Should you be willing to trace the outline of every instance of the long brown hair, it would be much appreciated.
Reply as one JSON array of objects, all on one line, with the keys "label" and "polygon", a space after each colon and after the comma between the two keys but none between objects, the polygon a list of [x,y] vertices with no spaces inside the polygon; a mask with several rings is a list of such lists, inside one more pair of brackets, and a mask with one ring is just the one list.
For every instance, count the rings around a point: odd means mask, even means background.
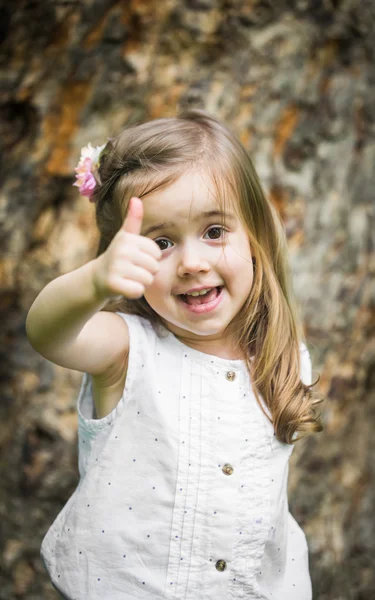
[{"label": "long brown hair", "polygon": [[[324,398],[312,389],[317,384],[305,385],[300,379],[300,343],[305,342],[301,318],[293,294],[288,263],[288,250],[284,230],[277,211],[264,194],[250,157],[242,145],[228,129],[205,112],[197,109],[187,111],[174,118],[161,118],[126,128],[120,135],[108,142],[101,156],[98,174],[98,184],[93,198],[96,203],[96,219],[100,234],[98,255],[104,252],[119,229],[127,213],[129,201],[133,196],[142,197],[168,186],[189,170],[202,170],[214,184],[218,203],[224,208],[229,198],[235,198],[237,214],[247,230],[256,267],[252,289],[245,304],[235,319],[236,343],[245,356],[257,401],[266,416],[259,395],[271,413],[275,434],[279,441],[290,444],[311,433],[322,431],[321,415],[316,414],[316,406]],[[156,325],[161,323],[160,318],[143,297],[135,300],[123,298],[107,303],[105,310],[118,310],[147,318]]]}]

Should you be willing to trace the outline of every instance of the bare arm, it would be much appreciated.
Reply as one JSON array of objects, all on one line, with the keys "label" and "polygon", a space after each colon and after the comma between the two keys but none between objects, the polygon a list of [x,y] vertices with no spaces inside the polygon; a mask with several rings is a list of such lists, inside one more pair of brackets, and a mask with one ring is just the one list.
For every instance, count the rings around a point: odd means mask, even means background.
[{"label": "bare arm", "polygon": [[154,241],[139,235],[143,216],[142,201],[133,198],[127,218],[107,249],[102,255],[70,273],[61,276],[49,283],[42,291],[33,303],[26,320],[26,331],[31,344],[38,352],[53,362],[62,366],[100,376],[126,357],[129,345],[128,329],[124,320],[117,314],[101,311],[108,298],[121,294],[128,298],[138,298],[142,296],[146,286],[152,282],[157,271],[161,250]]},{"label": "bare arm", "polygon": [[99,312],[107,300],[98,298],[93,283],[93,270],[96,263],[92,261],[72,272],[61,276],[51,282],[42,290],[29,311],[26,322],[26,329],[29,340],[34,349],[51,361],[64,367],[94,374],[99,374],[106,370],[119,355],[127,351],[128,341],[128,333],[126,323],[117,314],[106,312]]}]

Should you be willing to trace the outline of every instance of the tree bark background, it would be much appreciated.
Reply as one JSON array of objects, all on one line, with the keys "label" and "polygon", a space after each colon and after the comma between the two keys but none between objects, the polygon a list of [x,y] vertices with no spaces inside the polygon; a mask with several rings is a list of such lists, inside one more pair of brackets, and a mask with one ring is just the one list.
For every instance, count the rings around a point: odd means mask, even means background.
[{"label": "tree bark background", "polygon": [[288,237],[295,289],[302,310],[315,379],[320,374],[319,390],[328,397],[323,407],[325,431],[298,443],[291,460],[289,494],[291,511],[307,534],[315,600],[369,600],[375,597],[374,455],[375,373],[374,199],[375,179],[375,4],[373,0],[127,0],[15,0],[0,3],[0,147],[1,151],[0,234],[2,249],[0,268],[0,314],[1,324],[0,483],[0,600],[51,600],[57,598],[38,556],[42,537],[78,484],[75,405],[81,374],[54,366],[35,353],[26,341],[25,320],[29,307],[43,286],[51,279],[94,258],[97,240],[92,205],[71,186],[81,147],[89,142],[97,146],[126,125],[159,116],[174,116],[181,106],[202,107],[226,122],[250,152],[266,190],[282,215]]}]

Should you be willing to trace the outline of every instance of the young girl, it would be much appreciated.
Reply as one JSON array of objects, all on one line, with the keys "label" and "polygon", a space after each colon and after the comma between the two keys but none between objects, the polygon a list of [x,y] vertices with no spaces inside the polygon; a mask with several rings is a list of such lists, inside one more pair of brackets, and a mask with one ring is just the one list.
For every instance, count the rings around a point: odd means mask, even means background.
[{"label": "young girl", "polygon": [[[302,436],[323,429],[314,408],[321,398],[311,390],[311,365],[288,279],[286,239],[278,215],[264,195],[247,152],[225,127],[203,111],[191,110],[175,118],[164,118],[130,127],[99,149],[85,148],[78,167],[76,186],[95,203],[101,245],[96,259],[48,284],[36,299],[27,317],[27,332],[33,347],[54,363],[85,373],[78,400],[80,484],[47,532],[40,552],[55,588],[68,600],[186,599],[223,600],[231,599],[310,600],[312,596],[306,536],[289,512],[287,493],[288,462],[295,443]],[[95,152],[100,154],[96,170]]]}]

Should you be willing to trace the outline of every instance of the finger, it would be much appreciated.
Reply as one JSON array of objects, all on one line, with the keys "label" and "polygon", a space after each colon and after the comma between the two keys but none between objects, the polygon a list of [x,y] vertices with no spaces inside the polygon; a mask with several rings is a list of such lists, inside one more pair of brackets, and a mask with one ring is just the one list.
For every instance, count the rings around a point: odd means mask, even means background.
[{"label": "finger", "polygon": [[138,283],[138,282],[145,286],[151,285],[154,279],[154,275],[151,272],[144,268],[130,263],[122,274],[119,273],[114,276],[113,280],[119,281],[119,279],[130,280],[134,281]]},{"label": "finger", "polygon": [[140,234],[143,217],[143,204],[140,198],[132,197],[130,200],[127,215],[122,226],[122,228],[125,232],[135,234]]},{"label": "finger", "polygon": [[143,296],[145,290],[145,286],[139,282],[131,280],[126,280],[122,279],[118,283],[116,287],[116,292],[127,298],[133,299],[137,299]]},{"label": "finger", "polygon": [[159,260],[155,257],[149,253],[143,251],[139,252],[137,248],[133,248],[128,250],[122,259],[127,263],[130,261],[131,263],[148,271],[152,274],[156,274],[159,270]]},{"label": "finger", "polygon": [[159,261],[162,256],[162,252],[160,248],[154,241],[149,238],[142,236],[137,236],[136,238],[132,238],[131,242],[128,240],[126,252],[126,255],[135,258],[139,251],[148,255]]},{"label": "finger", "polygon": [[110,284],[110,288],[113,293],[126,295],[131,294],[129,297],[133,297],[132,294],[137,293],[140,289],[142,295],[146,287],[150,286],[152,284],[154,277],[150,272],[134,265],[131,265],[131,267],[127,269],[126,275],[115,275],[111,277]]}]

